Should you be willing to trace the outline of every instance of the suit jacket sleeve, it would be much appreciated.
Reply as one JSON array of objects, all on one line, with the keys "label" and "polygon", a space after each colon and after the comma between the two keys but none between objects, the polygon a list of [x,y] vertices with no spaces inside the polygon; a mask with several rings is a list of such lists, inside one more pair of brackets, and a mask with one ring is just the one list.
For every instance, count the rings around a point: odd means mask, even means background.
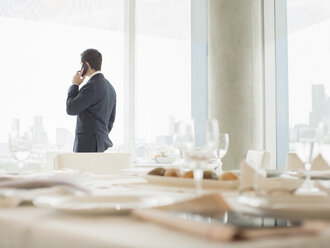
[{"label": "suit jacket sleeve", "polygon": [[66,108],[67,114],[72,115],[77,115],[81,112],[83,111],[95,102],[95,92],[94,88],[92,84],[86,84],[86,85],[82,87],[80,91],[79,92],[79,87],[78,85],[74,85],[70,86],[66,103]]},{"label": "suit jacket sleeve", "polygon": [[112,129],[113,125],[113,124],[115,120],[116,110],[116,101],[115,103],[109,119],[108,128],[109,133]]}]

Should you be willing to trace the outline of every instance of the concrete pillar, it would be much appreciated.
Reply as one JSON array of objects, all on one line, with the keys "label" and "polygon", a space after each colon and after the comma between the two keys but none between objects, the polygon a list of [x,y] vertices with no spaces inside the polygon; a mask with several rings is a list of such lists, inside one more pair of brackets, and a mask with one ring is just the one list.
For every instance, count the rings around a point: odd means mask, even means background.
[{"label": "concrete pillar", "polygon": [[262,0],[209,0],[209,33],[208,31],[209,42],[209,117],[219,119],[221,133],[229,133],[230,143],[228,152],[223,162],[223,169],[225,170],[238,168],[241,161],[246,156],[247,150],[252,149],[260,150],[264,148],[264,109],[263,86],[263,49],[262,14]]}]

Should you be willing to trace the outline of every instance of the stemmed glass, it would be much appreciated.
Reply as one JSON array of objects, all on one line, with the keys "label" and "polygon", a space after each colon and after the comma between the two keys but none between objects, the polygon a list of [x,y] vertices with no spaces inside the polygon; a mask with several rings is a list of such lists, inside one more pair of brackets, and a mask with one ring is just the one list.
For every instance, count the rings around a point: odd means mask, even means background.
[{"label": "stemmed glass", "polygon": [[301,129],[299,133],[299,137],[298,141],[294,144],[295,151],[297,155],[302,161],[304,164],[305,168],[305,172],[306,178],[304,183],[296,192],[298,193],[307,194],[319,192],[319,189],[314,187],[313,181],[311,181],[310,174],[311,168],[311,164],[313,160],[316,156],[318,152],[317,149],[317,145],[315,141],[315,135],[313,134],[313,130],[309,129]]},{"label": "stemmed glass", "polygon": [[219,124],[217,120],[216,119],[212,119],[207,121],[206,140],[206,147],[211,150],[214,154],[216,159],[216,164],[215,168],[214,168],[217,174],[220,174],[222,169],[222,159],[226,154],[228,149],[229,143],[229,135],[226,133],[220,133],[219,128]]},{"label": "stemmed glass", "polygon": [[210,119],[212,120],[207,120],[206,129],[206,146],[211,150],[217,150],[219,145],[219,136],[220,138],[219,124],[217,120],[215,119]]},{"label": "stemmed glass", "polygon": [[196,192],[197,194],[201,194],[202,190],[203,180],[203,169],[205,165],[209,162],[212,155],[210,152],[210,150],[206,148],[206,146],[202,147],[193,147],[186,152],[187,158],[192,167],[193,170],[194,180],[196,188]]},{"label": "stemmed glass", "polygon": [[218,148],[215,153],[216,153],[217,163],[216,168],[215,166],[215,170],[219,176],[220,172],[221,174],[222,168],[222,160],[227,153],[229,144],[229,135],[226,133],[220,133],[219,137],[219,141]]},{"label": "stemmed glass", "polygon": [[219,139],[220,135],[219,130],[219,125],[217,120],[213,119],[206,122],[206,134],[205,145],[201,147],[197,147],[195,146],[188,150],[187,151],[187,156],[192,166],[194,173],[194,178],[196,189],[197,194],[200,194],[202,192],[203,176],[203,172],[204,168],[211,160],[214,156],[214,152],[218,149],[219,145]]},{"label": "stemmed glass", "polygon": [[17,160],[18,164],[18,171],[19,173],[23,171],[25,167],[24,163],[29,156],[30,155],[32,146],[31,135],[29,132],[26,132],[21,135],[16,129],[15,131],[11,131],[9,135],[9,148],[14,158]]},{"label": "stemmed glass", "polygon": [[191,120],[187,121],[180,121],[177,126],[175,133],[173,137],[173,143],[174,147],[178,149],[180,154],[180,169],[183,170],[183,168],[185,153],[189,150],[194,146],[194,122]]}]

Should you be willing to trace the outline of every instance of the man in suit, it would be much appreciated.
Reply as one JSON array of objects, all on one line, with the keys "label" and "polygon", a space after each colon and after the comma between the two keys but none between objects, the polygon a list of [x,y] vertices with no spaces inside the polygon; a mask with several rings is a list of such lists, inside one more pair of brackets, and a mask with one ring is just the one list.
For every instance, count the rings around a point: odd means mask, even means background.
[{"label": "man in suit", "polygon": [[[81,64],[85,63],[87,69],[84,75],[84,69],[76,72],[73,78],[72,83],[69,89],[66,104],[66,110],[68,115],[77,115],[75,137],[73,151],[76,152],[103,152],[113,145],[111,140],[109,138],[109,134],[112,129],[116,113],[116,93],[113,87],[101,72],[102,56],[100,52],[95,49],[86,49],[81,55]],[[84,80],[87,75],[89,79],[85,85],[79,89],[79,87]]]}]

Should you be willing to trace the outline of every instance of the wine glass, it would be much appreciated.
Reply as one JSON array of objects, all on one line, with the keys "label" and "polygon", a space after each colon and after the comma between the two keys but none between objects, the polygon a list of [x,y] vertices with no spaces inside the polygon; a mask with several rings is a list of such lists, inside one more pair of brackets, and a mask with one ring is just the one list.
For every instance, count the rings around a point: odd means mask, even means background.
[{"label": "wine glass", "polygon": [[183,166],[184,162],[185,152],[193,147],[194,143],[194,124],[192,120],[188,121],[180,121],[177,126],[177,128],[173,137],[173,143],[174,147],[178,149],[180,154],[180,169],[183,170]]},{"label": "wine glass", "polygon": [[299,137],[297,141],[294,146],[297,156],[301,159],[304,164],[305,170],[305,181],[301,187],[296,191],[297,193],[306,194],[316,193],[319,192],[319,189],[314,187],[313,181],[311,181],[310,174],[311,168],[311,164],[313,160],[316,156],[318,152],[317,145],[315,139],[315,135],[312,129],[311,129],[305,128],[307,129],[301,129],[299,132]]},{"label": "wine glass", "polygon": [[187,150],[187,156],[194,172],[194,178],[196,189],[197,194],[200,194],[202,191],[204,168],[214,157],[214,151],[218,150],[219,142],[219,125],[217,119],[212,119],[206,121],[205,145],[201,147],[191,147],[191,149]]},{"label": "wine glass", "polygon": [[209,149],[213,150],[217,150],[219,143],[219,138],[220,134],[219,129],[219,124],[217,120],[215,119],[210,119],[212,120],[207,120],[206,133],[206,145]]},{"label": "wine glass", "polygon": [[203,179],[204,169],[205,165],[209,162],[212,157],[212,155],[206,145],[202,147],[193,147],[190,149],[186,151],[187,158],[192,167],[193,171],[195,185],[197,194],[201,194],[203,185]]},{"label": "wine glass", "polygon": [[229,144],[229,134],[225,133],[221,133],[220,132],[219,139],[218,149],[215,151],[217,160],[217,164],[215,168],[215,171],[218,173],[216,174],[220,174],[222,170],[222,160],[227,153]]},{"label": "wine glass", "polygon": [[22,172],[23,171],[25,167],[25,163],[26,159],[30,156],[32,146],[32,142],[31,135],[29,132],[25,132],[21,135],[19,131],[15,130],[14,131],[12,130],[9,135],[9,148],[14,158],[17,160],[18,164],[18,172]]}]

